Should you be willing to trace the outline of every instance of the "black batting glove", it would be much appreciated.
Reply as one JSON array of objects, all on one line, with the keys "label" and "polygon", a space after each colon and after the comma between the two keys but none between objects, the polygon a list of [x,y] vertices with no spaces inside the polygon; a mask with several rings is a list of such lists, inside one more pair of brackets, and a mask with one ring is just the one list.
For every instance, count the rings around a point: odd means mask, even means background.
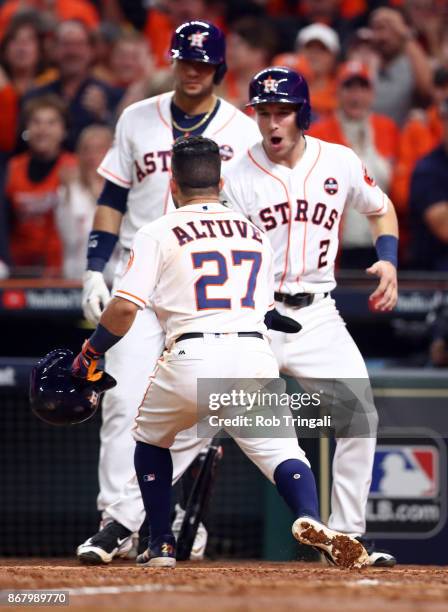
[{"label": "black batting glove", "polygon": [[267,312],[265,316],[264,322],[268,329],[279,331],[285,333],[298,333],[303,327],[295,320],[289,317],[280,314],[275,308]]}]

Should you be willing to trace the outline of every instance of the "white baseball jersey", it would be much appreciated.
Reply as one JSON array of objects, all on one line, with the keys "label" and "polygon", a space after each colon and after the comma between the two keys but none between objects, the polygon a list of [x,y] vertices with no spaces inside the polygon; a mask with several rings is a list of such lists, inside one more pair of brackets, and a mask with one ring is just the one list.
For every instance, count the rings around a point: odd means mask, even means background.
[{"label": "white baseball jersey", "polygon": [[261,143],[255,144],[233,165],[226,177],[223,194],[225,199],[267,233],[274,249],[276,290],[288,294],[304,292],[316,293],[331,291],[335,286],[334,270],[339,240],[339,226],[344,208],[347,204],[365,215],[380,215],[386,213],[388,199],[370,177],[358,156],[349,148],[306,136],[306,148],[302,157],[293,169],[273,163],[266,155]]},{"label": "white baseball jersey", "polygon": [[229,333],[243,331],[254,331],[265,332],[264,318],[266,311],[273,307],[273,259],[272,248],[266,235],[240,214],[218,203],[186,205],[141,228],[135,236],[127,268],[114,295],[128,300],[143,308],[150,304],[166,333],[166,345],[170,346],[173,339],[186,332]]},{"label": "white baseball jersey", "polygon": [[[173,138],[170,108],[173,92],[164,94],[132,104],[124,110],[117,124],[114,143],[97,170],[103,177],[119,186],[130,189],[127,202],[127,210],[121,224],[119,239],[122,247],[129,248],[136,231],[145,224],[160,217],[169,210],[174,209],[169,188],[170,161]],[[202,134],[218,143],[223,163],[223,175],[230,160],[260,139],[260,133],[255,122],[221,98],[218,110]]]}]

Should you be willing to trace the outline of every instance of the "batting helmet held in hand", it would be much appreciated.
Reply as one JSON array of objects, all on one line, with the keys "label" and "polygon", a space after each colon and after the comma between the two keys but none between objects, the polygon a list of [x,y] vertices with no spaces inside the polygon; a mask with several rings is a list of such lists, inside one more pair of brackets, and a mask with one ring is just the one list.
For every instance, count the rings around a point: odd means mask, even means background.
[{"label": "batting helmet held in hand", "polygon": [[100,380],[92,382],[71,375],[71,366],[75,355],[68,349],[55,349],[42,358],[32,370],[30,381],[30,400],[31,408],[35,415],[46,423],[54,425],[64,425],[81,423],[94,415],[98,407],[101,394],[116,385],[115,379],[104,371]]},{"label": "batting helmet held in hand", "polygon": [[180,25],[175,31],[172,36],[170,53],[173,60],[177,59],[201,62],[216,65],[216,71],[214,77],[214,83],[219,84],[222,80],[227,70],[225,59],[225,40],[223,32],[211,23],[204,21],[195,20]]},{"label": "batting helmet held in hand", "polygon": [[246,106],[254,106],[266,103],[288,103],[298,105],[297,118],[297,124],[300,129],[305,130],[309,128],[311,116],[310,96],[307,82],[303,76],[296,72],[286,67],[269,67],[256,74],[252,79],[249,86],[249,102]]}]

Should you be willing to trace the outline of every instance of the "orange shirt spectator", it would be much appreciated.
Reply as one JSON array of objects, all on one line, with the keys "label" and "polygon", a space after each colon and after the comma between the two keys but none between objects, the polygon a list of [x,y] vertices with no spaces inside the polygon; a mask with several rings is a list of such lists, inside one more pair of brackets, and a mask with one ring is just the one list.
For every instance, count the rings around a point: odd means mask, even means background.
[{"label": "orange shirt spectator", "polygon": [[[67,20],[79,20],[85,23],[87,27],[94,29],[98,26],[100,21],[96,8],[87,0],[55,0],[54,8],[51,11],[57,22]],[[0,9],[0,38],[2,38],[12,17],[22,8],[35,8],[40,11],[45,11],[46,3],[39,0],[28,0],[25,5],[21,0],[7,0]]]},{"label": "orange shirt spectator", "polygon": [[57,193],[61,183],[61,175],[67,168],[76,165],[75,155],[61,151],[61,147],[65,132],[66,116],[63,103],[56,97],[48,96],[43,98],[31,100],[24,109],[27,115],[26,127],[28,134],[29,151],[12,157],[8,164],[5,191],[10,207],[10,252],[12,266],[30,269],[35,273],[46,275],[57,275],[61,273],[62,263],[62,244],[56,227],[55,212],[58,201]]},{"label": "orange shirt spectator", "polygon": [[60,185],[60,169],[77,164],[75,156],[69,153],[62,153],[47,176],[41,182],[34,182],[29,176],[29,169],[31,161],[31,154],[27,152],[13,157],[8,164],[8,174],[6,186],[6,195],[10,201],[12,217],[12,224],[10,240],[11,259],[14,267],[43,269],[44,274],[55,275],[60,274],[62,267],[62,245],[56,226],[54,213],[57,205],[57,191]]},{"label": "orange shirt spectator", "polygon": [[408,120],[402,129],[399,146],[398,160],[395,172],[391,195],[397,210],[403,214],[407,213],[409,204],[411,176],[418,161],[439,145],[442,139],[443,125],[440,113],[440,106],[443,101],[448,98],[448,68],[439,68],[434,72],[433,83],[433,105],[425,111],[421,110],[412,112]]},{"label": "orange shirt spectator", "polygon": [[407,211],[409,200],[410,180],[414,169],[417,162],[435,148],[440,143],[443,129],[442,123],[437,106],[433,106],[425,112],[420,110],[411,114],[410,118],[403,128],[400,139],[398,161],[394,177],[391,195],[397,210],[403,212]]},{"label": "orange shirt spectator", "polygon": [[[395,123],[389,118],[385,116],[372,113],[368,118],[368,122],[372,131],[375,149],[384,157],[388,159],[395,159],[397,155],[399,136],[399,131]],[[308,131],[310,135],[323,140],[347,146],[352,146],[346,140],[342,130],[340,122],[336,115],[331,116],[313,124]]]},{"label": "orange shirt spectator", "polygon": [[0,152],[10,153],[14,150],[17,138],[19,111],[22,96],[28,92],[36,83],[44,68],[43,37],[43,23],[39,20],[40,15],[35,11],[25,11],[17,14],[10,22],[7,30],[0,44]]}]

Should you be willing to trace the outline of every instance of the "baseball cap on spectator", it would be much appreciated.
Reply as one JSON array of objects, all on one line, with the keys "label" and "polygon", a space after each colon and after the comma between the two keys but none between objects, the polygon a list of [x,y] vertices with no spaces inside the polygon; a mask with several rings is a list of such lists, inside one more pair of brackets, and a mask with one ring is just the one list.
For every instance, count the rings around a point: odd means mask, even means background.
[{"label": "baseball cap on spectator", "polygon": [[339,85],[344,85],[354,80],[359,80],[364,82],[371,87],[372,83],[372,77],[367,65],[359,61],[353,60],[345,63],[341,66],[338,75],[338,81]]},{"label": "baseball cap on spectator", "polygon": [[296,40],[297,47],[302,47],[313,41],[318,41],[330,51],[335,54],[338,54],[340,50],[340,45],[338,35],[335,30],[324,24],[316,23],[308,26],[299,31]]}]

